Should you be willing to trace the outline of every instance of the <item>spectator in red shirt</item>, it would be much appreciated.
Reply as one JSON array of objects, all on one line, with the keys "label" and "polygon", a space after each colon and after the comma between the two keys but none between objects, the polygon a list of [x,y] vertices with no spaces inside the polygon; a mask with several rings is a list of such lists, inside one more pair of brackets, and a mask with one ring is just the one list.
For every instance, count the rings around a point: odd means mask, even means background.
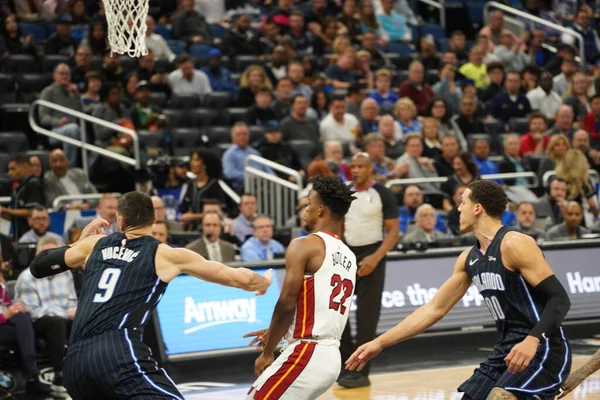
[{"label": "spectator in red shirt", "polygon": [[411,99],[415,104],[419,115],[424,115],[428,104],[435,94],[428,83],[424,82],[424,67],[422,63],[418,61],[414,61],[409,65],[408,76],[408,81],[403,82],[400,87],[399,92],[400,98],[407,97]]},{"label": "spectator in red shirt", "polygon": [[586,115],[584,119],[584,128],[590,135],[590,144],[592,148],[596,149],[600,149],[600,94],[597,94],[591,98],[590,102],[590,106],[591,112]]},{"label": "spectator in red shirt", "polygon": [[550,140],[549,136],[544,134],[547,128],[547,122],[545,116],[538,112],[534,112],[530,118],[530,132],[524,135],[520,139],[520,146],[519,155],[522,157],[528,155],[543,155],[547,147]]}]

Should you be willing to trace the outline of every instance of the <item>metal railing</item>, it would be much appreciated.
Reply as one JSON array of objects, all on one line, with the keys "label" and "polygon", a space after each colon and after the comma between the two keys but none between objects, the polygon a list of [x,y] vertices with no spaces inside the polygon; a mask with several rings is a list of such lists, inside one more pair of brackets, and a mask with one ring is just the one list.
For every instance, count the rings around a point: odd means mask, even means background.
[{"label": "metal railing", "polygon": [[[551,177],[556,176],[556,172],[555,170],[552,170],[545,172],[542,178],[542,183],[543,187],[547,187],[548,186],[548,182]],[[600,182],[600,175],[596,170],[590,169],[589,171],[588,169],[588,174],[593,185],[594,185]]]},{"label": "metal railing", "polygon": [[[28,119],[33,131],[59,141],[67,143],[81,148],[82,164],[87,177],[89,178],[89,166],[87,161],[88,151],[122,162],[140,169],[141,157],[140,159],[139,138],[135,131],[107,121],[89,115],[45,100],[36,100],[30,106]],[[85,126],[85,122],[89,122],[93,124],[102,126],[124,134],[129,134],[133,140],[133,158],[121,155],[91,144],[87,143],[87,138]],[[52,109],[73,117],[79,120],[80,130],[80,140],[67,137],[54,132],[38,125],[35,115],[38,106]]]},{"label": "metal railing", "polygon": [[[297,202],[303,189],[303,181],[301,175],[296,171],[256,155],[250,155],[245,160],[244,188],[246,192],[253,193],[257,196],[259,211],[271,217],[276,228],[283,227],[288,219],[295,215]],[[272,174],[267,173],[255,167],[251,164],[259,164],[270,168],[275,171],[295,178],[296,182],[291,182]]]},{"label": "metal railing", "polygon": [[[524,178],[531,179],[531,183],[526,186],[530,188],[538,187],[539,183],[537,175],[532,172],[518,172],[516,173],[508,173],[490,174],[482,175],[480,179],[490,180],[511,179]],[[443,183],[447,181],[448,177],[431,177],[429,178],[417,178],[395,179],[391,180],[386,183],[386,187],[390,188],[395,185],[416,185],[428,183]]]},{"label": "metal railing", "polygon": [[1,197],[0,198],[0,204],[6,204],[10,203],[10,201],[11,197],[5,196]]},{"label": "metal railing", "polygon": [[72,201],[83,200],[95,200],[100,199],[106,195],[110,194],[116,197],[122,196],[122,193],[101,193],[85,194],[69,195],[65,195],[57,196],[52,203],[52,207],[54,210],[58,210],[60,204]]},{"label": "metal railing", "polygon": [[491,0],[484,5],[484,20],[488,21],[491,8],[500,10],[506,13],[514,15],[535,22],[535,23],[549,27],[555,30],[569,35],[579,40],[579,49],[581,60],[581,64],[585,62],[584,46],[583,45],[584,41],[582,35],[573,30],[551,22],[530,14]]}]

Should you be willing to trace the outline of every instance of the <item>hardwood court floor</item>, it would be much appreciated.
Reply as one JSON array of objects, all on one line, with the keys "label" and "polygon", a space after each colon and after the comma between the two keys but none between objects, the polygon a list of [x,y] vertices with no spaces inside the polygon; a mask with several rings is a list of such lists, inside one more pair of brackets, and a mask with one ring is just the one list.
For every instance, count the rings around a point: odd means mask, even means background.
[{"label": "hardwood court floor", "polygon": [[[470,376],[475,366],[462,366],[381,374],[371,375],[371,388],[347,390],[336,385],[318,400],[459,400],[463,395],[456,392],[456,387]],[[239,387],[231,389],[197,393],[185,393],[185,400],[244,400],[249,386]],[[600,400],[600,371],[590,377],[570,395],[565,398],[568,400]],[[582,365],[590,356],[575,356],[573,360],[573,371]]]}]

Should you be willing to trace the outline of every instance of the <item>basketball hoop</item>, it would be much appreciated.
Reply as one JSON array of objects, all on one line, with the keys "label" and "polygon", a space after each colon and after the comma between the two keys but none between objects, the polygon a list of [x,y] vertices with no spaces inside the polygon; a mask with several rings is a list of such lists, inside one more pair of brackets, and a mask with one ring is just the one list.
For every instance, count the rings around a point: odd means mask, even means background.
[{"label": "basketball hoop", "polygon": [[108,39],[112,51],[121,54],[126,54],[132,57],[138,57],[149,54],[145,43],[146,29],[147,31],[146,20],[149,8],[148,0],[103,0],[105,8],[106,17],[108,26]]}]

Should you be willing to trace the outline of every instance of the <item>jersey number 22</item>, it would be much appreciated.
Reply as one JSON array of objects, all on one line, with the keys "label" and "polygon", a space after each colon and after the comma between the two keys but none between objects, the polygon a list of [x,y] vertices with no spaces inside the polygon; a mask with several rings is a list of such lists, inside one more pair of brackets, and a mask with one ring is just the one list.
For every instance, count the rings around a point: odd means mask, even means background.
[{"label": "jersey number 22", "polygon": [[[353,282],[348,279],[342,279],[340,275],[336,274],[331,277],[331,285],[333,288],[330,298],[330,304],[329,308],[344,314],[346,310],[345,301],[351,296],[353,292]],[[341,297],[338,299],[341,293]]]},{"label": "jersey number 22", "polygon": [[93,303],[103,303],[107,301],[111,298],[114,293],[115,288],[121,273],[121,270],[116,268],[108,268],[103,271],[98,284],[98,289],[102,291],[96,293],[93,299]]}]

